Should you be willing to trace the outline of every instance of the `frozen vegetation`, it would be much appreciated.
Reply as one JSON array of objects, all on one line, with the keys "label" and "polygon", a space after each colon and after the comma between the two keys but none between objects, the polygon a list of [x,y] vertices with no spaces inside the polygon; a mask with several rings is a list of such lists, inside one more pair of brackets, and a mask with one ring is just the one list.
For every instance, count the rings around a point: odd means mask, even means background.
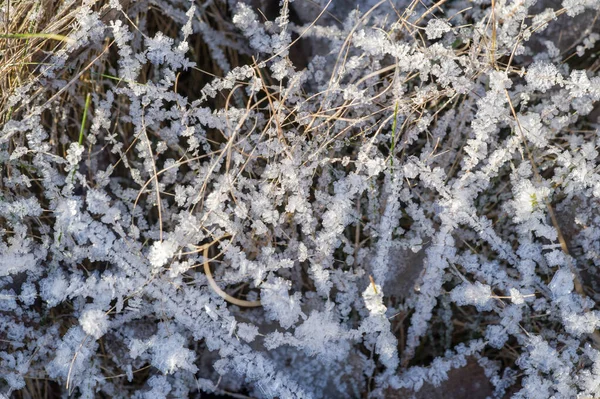
[{"label": "frozen vegetation", "polygon": [[[57,1],[0,2],[0,365],[0,396],[20,398],[62,397],[95,398],[189,398],[212,394],[264,398],[424,398],[461,369],[478,371],[480,389],[468,398],[600,398],[600,158],[600,75],[600,0],[457,0],[307,1],[163,0]],[[447,399],[459,395],[446,388]]]}]

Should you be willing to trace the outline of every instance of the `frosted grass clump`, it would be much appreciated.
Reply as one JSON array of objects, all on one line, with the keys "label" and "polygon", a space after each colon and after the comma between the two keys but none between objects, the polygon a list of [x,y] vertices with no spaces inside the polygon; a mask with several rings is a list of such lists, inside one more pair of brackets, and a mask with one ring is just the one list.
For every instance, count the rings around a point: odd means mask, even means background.
[{"label": "frosted grass clump", "polygon": [[[0,396],[29,397],[46,389],[49,396],[136,398],[193,397],[210,393],[266,398],[407,397],[438,389],[451,396],[455,377],[462,369],[473,375],[480,397],[550,398],[600,397],[600,318],[600,216],[599,99],[596,22],[585,20],[600,10],[600,0],[566,1],[557,9],[538,7],[533,2],[447,1],[427,9],[419,2],[328,2],[320,8],[293,2],[260,2],[151,0],[65,3],[57,11],[31,0],[39,18],[30,22],[41,34],[22,39],[1,37],[7,54],[0,62],[11,79],[0,78],[0,336]],[[578,33],[567,46],[556,32]]]}]

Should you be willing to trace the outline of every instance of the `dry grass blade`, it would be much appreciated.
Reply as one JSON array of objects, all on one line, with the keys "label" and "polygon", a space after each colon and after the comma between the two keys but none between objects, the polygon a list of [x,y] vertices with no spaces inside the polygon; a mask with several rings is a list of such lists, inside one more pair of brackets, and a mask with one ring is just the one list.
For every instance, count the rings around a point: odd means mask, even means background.
[{"label": "dry grass blade", "polygon": [[23,40],[35,38],[49,39],[56,40],[68,43],[74,43],[75,41],[71,38],[67,36],[57,34],[49,33],[29,33],[25,34],[0,34],[0,39],[25,39]]}]

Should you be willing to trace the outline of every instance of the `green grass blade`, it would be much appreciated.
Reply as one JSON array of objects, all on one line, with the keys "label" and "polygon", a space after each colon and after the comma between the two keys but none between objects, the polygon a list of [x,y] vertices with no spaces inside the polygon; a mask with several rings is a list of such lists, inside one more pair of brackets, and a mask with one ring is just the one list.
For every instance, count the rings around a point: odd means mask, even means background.
[{"label": "green grass blade", "polygon": [[91,99],[91,95],[89,92],[86,97],[85,105],[79,134],[79,139],[78,141],[80,145],[82,145],[87,117],[88,111],[90,105]]}]

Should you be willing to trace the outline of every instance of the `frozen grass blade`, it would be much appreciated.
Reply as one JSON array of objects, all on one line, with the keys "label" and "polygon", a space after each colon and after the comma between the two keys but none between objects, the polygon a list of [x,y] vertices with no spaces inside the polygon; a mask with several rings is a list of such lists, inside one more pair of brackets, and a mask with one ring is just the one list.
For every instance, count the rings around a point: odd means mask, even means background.
[{"label": "frozen grass blade", "polygon": [[390,150],[390,166],[392,166],[393,168],[395,153],[394,153],[396,142],[396,132],[397,124],[398,106],[398,102],[396,102],[394,111],[392,129],[391,143]]}]

